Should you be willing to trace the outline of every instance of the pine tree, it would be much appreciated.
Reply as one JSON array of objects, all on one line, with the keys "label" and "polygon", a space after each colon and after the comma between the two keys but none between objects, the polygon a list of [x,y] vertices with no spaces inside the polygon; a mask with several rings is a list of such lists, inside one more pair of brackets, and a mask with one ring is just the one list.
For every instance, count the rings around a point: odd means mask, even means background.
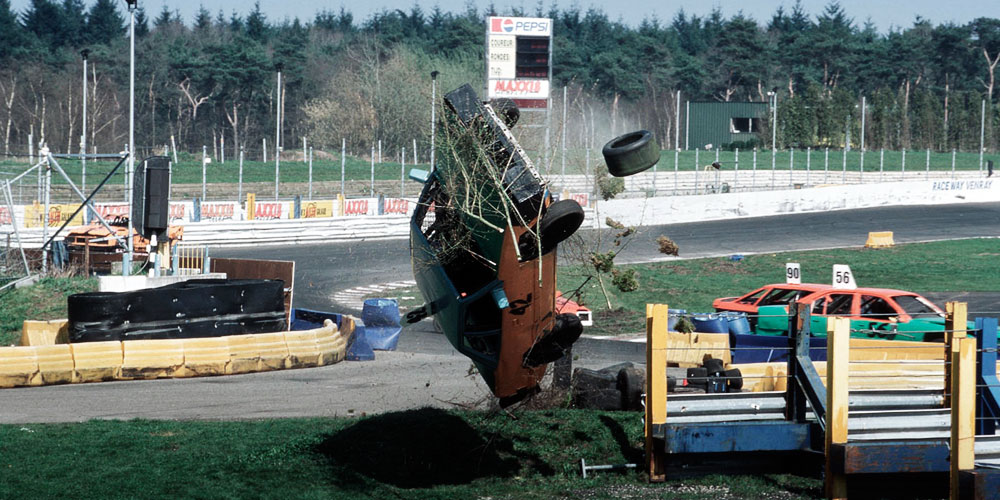
[{"label": "pine tree", "polygon": [[173,22],[172,13],[168,8],[166,4],[164,4],[159,14],[153,23],[155,28],[161,28],[165,27],[169,25]]},{"label": "pine tree", "polygon": [[97,44],[107,44],[126,35],[125,19],[117,7],[117,3],[113,0],[97,0],[91,8],[88,14],[86,34],[88,43]]},{"label": "pine tree", "polygon": [[0,62],[14,56],[24,47],[27,42],[24,30],[17,18],[17,14],[12,10],[9,0],[0,0]]},{"label": "pine tree", "polygon": [[267,39],[269,29],[265,15],[261,12],[259,2],[255,2],[254,9],[246,19],[246,25],[247,35],[251,38],[259,42],[262,42]]},{"label": "pine tree", "polygon": [[34,35],[40,41],[51,50],[54,50],[62,44],[62,11],[58,5],[50,0],[33,0],[28,9],[23,15],[23,24],[26,30]]},{"label": "pine tree", "polygon": [[143,38],[149,34],[149,22],[143,7],[139,7],[136,12],[135,17],[135,33],[137,38]]},{"label": "pine tree", "polygon": [[85,6],[83,0],[64,0],[62,6],[62,23],[61,44],[67,44],[74,47],[79,47],[84,44],[85,38],[86,19]]}]

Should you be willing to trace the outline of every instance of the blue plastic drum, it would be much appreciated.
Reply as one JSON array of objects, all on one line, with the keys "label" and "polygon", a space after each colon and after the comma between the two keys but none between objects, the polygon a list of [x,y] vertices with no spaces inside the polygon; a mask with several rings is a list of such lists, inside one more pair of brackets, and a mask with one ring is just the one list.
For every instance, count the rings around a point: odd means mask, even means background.
[{"label": "blue plastic drum", "polygon": [[708,314],[706,315],[696,315],[691,318],[695,328],[695,331],[701,333],[729,333],[729,325],[727,319],[716,314]]},{"label": "blue plastic drum", "polygon": [[401,330],[399,309],[397,301],[393,299],[374,298],[365,300],[362,311],[362,318],[366,338],[373,349],[391,351],[396,349]]},{"label": "blue plastic drum", "polygon": [[726,315],[729,333],[739,335],[748,334],[752,333],[748,319],[745,313],[732,312],[727,314]]}]

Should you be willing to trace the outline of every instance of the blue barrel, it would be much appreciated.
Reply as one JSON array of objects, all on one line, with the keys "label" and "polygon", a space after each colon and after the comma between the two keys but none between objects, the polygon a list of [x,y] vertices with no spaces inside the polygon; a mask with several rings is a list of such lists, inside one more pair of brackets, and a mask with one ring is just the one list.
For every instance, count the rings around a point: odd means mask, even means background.
[{"label": "blue barrel", "polygon": [[672,332],[676,330],[676,326],[680,318],[687,313],[685,309],[668,309],[668,324],[667,329]]},{"label": "blue barrel", "polygon": [[703,333],[729,333],[729,327],[727,319],[716,314],[706,314],[704,315],[696,315],[691,318],[696,332]]},{"label": "blue barrel", "polygon": [[740,335],[752,333],[749,322],[745,313],[732,312],[725,315],[728,323],[728,332],[732,334]]},{"label": "blue barrel", "polygon": [[364,324],[365,335],[372,348],[376,350],[395,350],[401,332],[399,306],[395,299],[372,298],[364,301],[361,318]]}]

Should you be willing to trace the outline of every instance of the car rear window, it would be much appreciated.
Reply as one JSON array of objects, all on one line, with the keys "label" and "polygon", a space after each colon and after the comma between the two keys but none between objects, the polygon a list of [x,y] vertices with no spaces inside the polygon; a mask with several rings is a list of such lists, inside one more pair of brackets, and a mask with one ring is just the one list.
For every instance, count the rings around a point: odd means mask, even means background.
[{"label": "car rear window", "polygon": [[773,289],[769,294],[762,299],[759,305],[786,305],[798,298],[798,291],[789,289]]},{"label": "car rear window", "polygon": [[921,297],[909,295],[898,295],[891,297],[899,306],[903,311],[912,316],[923,316],[934,315],[939,316],[941,315],[931,304]]},{"label": "car rear window", "polygon": [[762,295],[767,289],[761,289],[737,300],[738,303],[745,304],[755,304]]}]

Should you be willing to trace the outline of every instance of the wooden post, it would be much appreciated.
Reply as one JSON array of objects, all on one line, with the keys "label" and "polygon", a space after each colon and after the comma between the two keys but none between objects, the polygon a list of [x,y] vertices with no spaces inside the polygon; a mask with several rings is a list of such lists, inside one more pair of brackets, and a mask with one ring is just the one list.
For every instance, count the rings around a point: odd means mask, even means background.
[{"label": "wooden post", "polygon": [[832,448],[834,444],[843,444],[847,442],[848,434],[848,405],[849,391],[848,386],[850,323],[848,318],[841,317],[827,319],[827,399],[825,445],[826,467],[825,483],[826,497],[830,499],[847,499],[846,476],[833,472],[843,467],[834,467],[832,461]]},{"label": "wooden post", "polygon": [[950,366],[952,403],[951,408],[950,467],[950,498],[959,499],[959,479],[960,471],[973,469],[975,465],[974,441],[976,394],[976,338],[964,336],[957,339],[949,346],[952,362]]},{"label": "wooden post", "polygon": [[951,407],[952,371],[950,368],[952,360],[953,343],[955,339],[967,337],[967,304],[963,302],[953,302],[946,302],[945,340],[946,346],[945,352],[944,391],[943,407]]},{"label": "wooden post", "polygon": [[667,385],[666,380],[666,337],[668,317],[668,306],[663,304],[647,304],[646,314],[647,318],[647,366],[645,422],[645,448],[650,482],[661,482],[666,480],[665,473],[665,458],[655,449],[653,432],[655,424],[666,424]]}]

